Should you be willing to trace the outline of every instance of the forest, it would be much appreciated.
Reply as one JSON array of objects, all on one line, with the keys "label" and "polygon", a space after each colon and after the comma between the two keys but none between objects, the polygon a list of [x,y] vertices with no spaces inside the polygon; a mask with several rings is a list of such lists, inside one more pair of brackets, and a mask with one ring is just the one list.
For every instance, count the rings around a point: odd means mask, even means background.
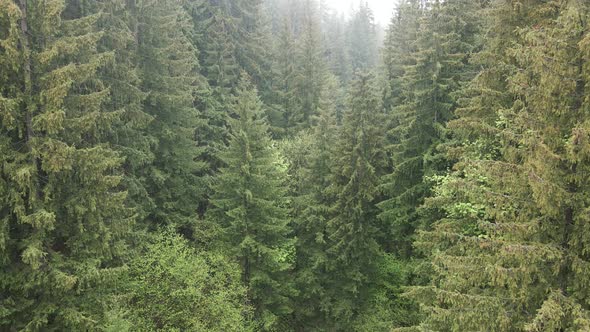
[{"label": "forest", "polygon": [[543,332],[590,331],[590,83],[590,2],[586,0],[398,0],[390,21],[382,27],[368,3],[360,1],[345,15],[320,0],[0,0],[0,331],[246,331],[306,332],[516,331]]}]

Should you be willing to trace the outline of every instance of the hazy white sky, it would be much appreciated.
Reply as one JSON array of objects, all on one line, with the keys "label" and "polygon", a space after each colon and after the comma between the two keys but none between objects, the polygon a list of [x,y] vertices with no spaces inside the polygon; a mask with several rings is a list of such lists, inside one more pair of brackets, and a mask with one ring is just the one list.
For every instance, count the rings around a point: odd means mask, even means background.
[{"label": "hazy white sky", "polygon": [[345,13],[349,13],[352,8],[357,8],[360,2],[368,2],[370,7],[373,11],[375,15],[376,22],[382,25],[387,25],[392,14],[393,10],[396,0],[323,0],[332,8],[336,9],[341,12]]}]

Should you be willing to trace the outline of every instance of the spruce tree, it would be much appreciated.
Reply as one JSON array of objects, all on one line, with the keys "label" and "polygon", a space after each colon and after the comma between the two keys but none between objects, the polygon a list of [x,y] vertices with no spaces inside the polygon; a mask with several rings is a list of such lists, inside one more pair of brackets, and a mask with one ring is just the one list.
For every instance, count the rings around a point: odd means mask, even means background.
[{"label": "spruce tree", "polygon": [[372,75],[358,74],[352,85],[347,109],[344,116],[342,127],[334,153],[336,157],[334,160],[330,190],[336,195],[334,204],[330,208],[332,216],[327,225],[330,243],[328,250],[329,258],[327,270],[330,277],[328,288],[328,295],[331,301],[330,308],[332,319],[338,328],[345,329],[353,320],[363,306],[367,304],[369,290],[376,274],[377,264],[382,254],[380,247],[376,240],[377,232],[377,219],[378,210],[375,204],[379,201],[378,184],[379,178],[382,174],[384,157],[383,153],[384,141],[381,134],[383,115],[379,98]]},{"label": "spruce tree", "polygon": [[352,68],[349,54],[346,42],[347,36],[346,21],[344,15],[334,10],[322,12],[322,28],[326,62],[331,73],[337,76],[341,82],[349,82],[352,76]]},{"label": "spruce tree", "polygon": [[233,35],[238,28],[235,20],[228,11],[231,6],[228,2],[224,1],[217,3],[205,0],[196,0],[192,1],[188,1],[187,7],[188,11],[191,15],[195,27],[194,42],[201,52],[199,61],[201,65],[201,72],[207,79],[212,87],[220,88],[223,94],[227,94],[231,92],[232,88],[236,86],[239,76],[239,65],[236,58],[236,50],[237,45],[233,42]]},{"label": "spruce tree", "polygon": [[373,13],[367,2],[360,4],[349,23],[347,37],[347,46],[351,64],[352,70],[366,70],[370,69],[376,65],[378,56],[377,33]]},{"label": "spruce tree", "polygon": [[317,13],[314,7],[314,2],[310,0],[306,0],[305,4],[304,17],[302,29],[297,45],[298,50],[296,62],[299,70],[296,75],[295,87],[296,99],[298,103],[293,115],[289,115],[289,118],[295,119],[289,124],[292,132],[296,132],[301,129],[310,127],[312,119],[319,114],[321,96],[324,86],[327,72],[325,62],[323,56],[323,48],[321,44],[321,40],[319,20]]},{"label": "spruce tree", "polygon": [[275,43],[274,59],[275,61],[273,70],[274,78],[273,86],[274,94],[269,115],[269,121],[271,125],[274,136],[279,138],[287,135],[288,128],[295,126],[298,121],[296,110],[297,102],[295,88],[297,70],[295,42],[291,24],[288,20],[285,20]]},{"label": "spruce tree", "polygon": [[433,230],[422,233],[417,244],[431,255],[435,273],[432,285],[414,288],[411,294],[422,301],[429,314],[422,327],[430,329],[474,330],[484,326],[491,331],[582,331],[590,328],[588,288],[581,280],[588,280],[587,226],[586,178],[582,175],[586,158],[588,132],[585,95],[587,71],[584,61],[588,53],[587,33],[588,5],[582,2],[562,1],[549,2],[534,1],[522,4],[498,3],[493,7],[490,42],[479,58],[485,66],[480,75],[470,84],[460,118],[452,123],[453,130],[463,138],[460,161],[452,174],[441,179],[435,197],[428,203],[445,210],[445,218],[438,221]]},{"label": "spruce tree", "polygon": [[146,112],[143,106],[143,102],[147,96],[147,91],[142,91],[142,87],[140,67],[139,40],[138,4],[134,1],[113,0],[104,2],[102,15],[97,23],[105,35],[98,45],[99,49],[114,51],[114,61],[100,70],[97,74],[109,87],[109,96],[102,105],[103,109],[122,114],[109,133],[109,141],[115,149],[119,151],[124,158],[123,166],[124,170],[123,184],[128,192],[128,203],[133,209],[139,220],[145,220],[155,207],[142,171],[154,162],[154,154],[151,148],[156,138],[148,132],[148,127],[155,117]]},{"label": "spruce tree", "polygon": [[194,105],[196,94],[207,88],[198,73],[197,51],[187,35],[192,29],[192,23],[181,5],[177,1],[171,0],[160,1],[150,0],[141,2],[138,11],[140,67],[142,89],[148,93],[143,103],[144,111],[154,118],[150,123],[147,130],[153,138],[150,143],[154,161],[143,170],[141,175],[155,206],[148,217],[154,224],[173,224],[183,228],[188,227],[194,222],[198,202],[204,194],[204,185],[198,175],[204,166],[196,159],[202,153],[195,141],[195,129],[199,123],[199,114]]},{"label": "spruce tree", "polygon": [[226,93],[238,85],[240,71],[244,70],[252,77],[253,81],[266,97],[269,81],[268,74],[271,64],[268,58],[270,54],[268,48],[270,33],[263,25],[265,21],[260,0],[237,0],[233,1],[225,0],[218,1],[204,0],[187,0],[186,7],[192,17],[196,29],[194,37],[197,46],[201,51],[200,62],[202,66],[202,72],[212,86],[224,88]]},{"label": "spruce tree", "polygon": [[117,268],[116,259],[124,248],[122,241],[132,220],[125,204],[126,194],[120,187],[122,158],[106,142],[111,126],[119,119],[120,113],[102,109],[109,95],[109,89],[96,73],[114,61],[113,53],[98,48],[104,35],[98,28],[102,4],[97,2],[59,1],[4,1],[0,2],[0,22],[2,26],[0,107],[2,120],[0,146],[0,209],[2,217],[1,237],[0,300],[0,330],[90,330],[102,314],[101,283],[112,276]]},{"label": "spruce tree", "polygon": [[261,101],[248,79],[244,77],[241,81],[233,108],[232,118],[228,120],[231,132],[229,147],[219,156],[225,164],[213,184],[212,206],[208,215],[210,221],[218,225],[220,232],[221,247],[241,265],[244,284],[249,288],[249,298],[255,309],[256,318],[262,330],[270,330],[278,328],[285,317],[293,311],[291,298],[295,295],[293,284],[287,276],[292,267],[294,249],[287,209],[284,183],[286,171],[277,149],[273,146],[263,114]]},{"label": "spruce tree", "polygon": [[[402,96],[388,101],[395,104],[391,113],[393,127],[390,132],[393,172],[384,178],[382,188],[390,198],[380,205],[382,212],[380,217],[390,228],[392,241],[388,241],[391,248],[396,254],[406,258],[412,255],[411,239],[420,219],[417,210],[429,192],[431,185],[425,177],[445,171],[450,166],[444,156],[438,152],[437,147],[447,139],[444,124],[452,118],[456,103],[454,94],[469,77],[469,68],[465,65],[474,46],[473,37],[477,32],[477,22],[474,14],[478,5],[472,1],[455,0],[442,3],[438,1],[428,2],[424,13],[419,19],[419,27],[415,46],[408,49],[415,51],[410,55],[413,59],[399,72],[399,65],[394,62],[390,74],[393,81],[390,85],[394,89],[396,83],[400,84]],[[404,8],[409,14],[416,10],[416,4],[411,4]],[[400,47],[406,46],[407,40],[402,39]],[[414,24],[411,16],[407,24]],[[403,74],[401,78],[394,75]]]},{"label": "spruce tree", "polygon": [[[200,122],[196,131],[196,140],[202,151],[199,160],[208,168],[202,175],[213,176],[223,164],[218,155],[229,139],[226,120],[227,115],[230,111],[228,107],[236,90],[239,79],[239,73],[243,70],[249,73],[260,90],[265,102],[269,103],[272,99],[270,50],[267,46],[271,43],[269,34],[262,26],[264,19],[260,9],[261,5],[258,0],[223,1],[197,0],[187,0],[184,7],[193,20],[192,41],[199,51],[200,72],[207,80],[210,88],[199,90],[198,99],[195,105],[200,110]],[[206,210],[203,206],[199,210]]]},{"label": "spruce tree", "polygon": [[327,269],[328,257],[326,252],[329,247],[329,236],[327,226],[327,222],[331,217],[330,207],[334,204],[334,195],[330,190],[332,175],[333,146],[336,142],[337,135],[336,116],[336,104],[334,98],[327,93],[338,88],[338,79],[333,76],[326,82],[330,88],[325,90],[322,99],[321,115],[315,120],[315,126],[310,130],[303,131],[293,138],[284,143],[283,151],[287,157],[289,168],[290,189],[293,205],[291,213],[293,217],[297,251],[295,271],[296,283],[299,294],[296,300],[294,316],[297,324],[301,329],[324,329],[328,324],[329,302],[326,292],[327,283],[329,276]]},{"label": "spruce tree", "polygon": [[239,24],[238,34],[233,41],[238,45],[236,57],[242,69],[248,73],[259,92],[261,98],[265,103],[272,93],[271,78],[272,60],[271,62],[272,50],[268,47],[272,43],[271,32],[267,27],[270,20],[265,14],[262,9],[262,0],[237,0],[234,11]]},{"label": "spruce tree", "polygon": [[[418,32],[419,23],[422,12],[420,9],[419,1],[404,1],[398,5],[389,25],[385,38],[382,53],[381,66],[381,70],[384,81],[383,84],[383,107],[388,113],[395,107],[404,103],[409,96],[403,93],[402,86],[402,79],[406,70],[410,67],[415,64],[415,58],[411,55],[415,54],[416,48],[416,35]],[[397,125],[395,122],[389,126]]]},{"label": "spruce tree", "polygon": [[[199,160],[205,163],[208,169],[201,175],[213,176],[223,164],[217,156],[227,143],[228,139],[228,133],[226,119],[234,90],[239,79],[240,66],[237,59],[236,50],[239,46],[234,41],[235,30],[239,29],[238,23],[229,11],[232,5],[227,1],[191,0],[185,2],[185,9],[192,19],[193,27],[191,32],[192,42],[199,51],[199,66],[201,75],[208,81],[209,89],[201,89],[195,102],[195,107],[198,108],[200,121],[196,129],[195,138],[202,152]],[[206,210],[206,203],[199,210]]]}]

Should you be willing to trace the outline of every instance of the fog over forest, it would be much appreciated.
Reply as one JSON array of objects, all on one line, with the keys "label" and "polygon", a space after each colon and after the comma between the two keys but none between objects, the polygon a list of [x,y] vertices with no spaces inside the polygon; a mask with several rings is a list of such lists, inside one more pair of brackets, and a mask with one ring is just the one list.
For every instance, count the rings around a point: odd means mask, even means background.
[{"label": "fog over forest", "polygon": [[0,0],[0,331],[86,331],[401,332],[450,331],[539,332],[590,331],[590,2],[585,0],[329,0]]}]

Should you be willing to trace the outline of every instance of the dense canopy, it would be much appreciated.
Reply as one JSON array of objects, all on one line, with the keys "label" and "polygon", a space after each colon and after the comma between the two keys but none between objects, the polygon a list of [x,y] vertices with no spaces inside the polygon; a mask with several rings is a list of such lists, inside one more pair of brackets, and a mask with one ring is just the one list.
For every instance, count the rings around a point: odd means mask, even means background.
[{"label": "dense canopy", "polygon": [[590,41],[590,3],[586,0],[398,0],[387,27],[376,23],[371,5],[360,0],[346,16],[317,0],[0,0],[0,331],[368,331],[555,331],[590,331]]}]

